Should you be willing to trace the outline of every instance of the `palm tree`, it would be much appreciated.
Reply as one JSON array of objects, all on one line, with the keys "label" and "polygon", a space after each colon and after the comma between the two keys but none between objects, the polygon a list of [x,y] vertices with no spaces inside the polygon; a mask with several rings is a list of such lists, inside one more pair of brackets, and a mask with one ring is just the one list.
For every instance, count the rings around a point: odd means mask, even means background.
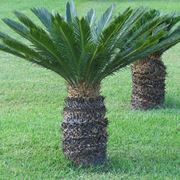
[{"label": "palm tree", "polygon": [[[39,19],[45,28],[36,24],[27,16],[19,12],[14,12],[20,22],[8,19],[2,19],[6,24],[17,33],[23,37],[29,43],[22,42],[15,39],[4,33],[0,33],[1,41],[0,48],[1,50],[19,57],[53,71],[63,77],[67,83],[68,96],[65,100],[64,119],[62,123],[63,139],[63,149],[65,156],[78,165],[94,165],[103,163],[106,159],[107,133],[106,129],[108,122],[105,117],[106,109],[104,103],[104,97],[100,95],[101,81],[108,76],[138,59],[142,59],[155,51],[154,47],[159,39],[164,36],[164,27],[160,26],[158,32],[148,36],[145,40],[140,38],[141,34],[150,31],[143,24],[140,30],[135,30],[129,42],[129,34],[137,25],[138,20],[145,14],[147,10],[142,8],[134,9],[129,8],[112,20],[112,16],[113,6],[107,9],[98,22],[95,18],[95,12],[92,8],[83,18],[78,18],[75,7],[73,2],[66,4],[66,14],[65,18],[58,13],[50,13],[47,9],[41,8],[33,8],[32,11]],[[153,24],[154,18],[147,22],[151,28],[155,28],[163,19],[160,18]],[[164,47],[160,45],[159,48]]]},{"label": "palm tree", "polygon": [[[163,105],[165,98],[165,89],[166,67],[162,60],[162,54],[170,48],[179,42],[180,42],[180,28],[177,24],[180,20],[180,16],[175,14],[160,14],[160,12],[156,10],[151,10],[150,9],[148,18],[150,19],[153,18],[163,16],[165,20],[162,25],[163,25],[167,28],[164,29],[168,32],[160,39],[159,38],[159,43],[164,43],[165,45],[166,46],[162,49],[158,49],[157,47],[157,51],[151,54],[147,57],[142,60],[138,61],[137,61],[131,66],[132,78],[133,85],[132,86],[132,90],[131,103],[132,109],[140,109],[145,110],[160,107]],[[143,23],[147,20],[147,16],[145,21],[143,18],[140,24]],[[170,41],[172,41],[173,42],[168,45],[165,44]],[[151,32],[154,33],[154,30]]]}]

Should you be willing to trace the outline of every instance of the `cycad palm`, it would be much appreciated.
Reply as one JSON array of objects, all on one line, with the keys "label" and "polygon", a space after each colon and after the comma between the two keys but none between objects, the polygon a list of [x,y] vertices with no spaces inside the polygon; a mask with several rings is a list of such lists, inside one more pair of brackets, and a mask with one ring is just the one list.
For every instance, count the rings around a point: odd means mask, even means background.
[{"label": "cycad palm", "polygon": [[[131,104],[133,109],[143,109],[145,110],[153,108],[159,107],[164,104],[165,94],[165,85],[166,67],[163,62],[161,58],[162,54],[170,48],[179,42],[180,42],[180,26],[178,26],[178,22],[180,21],[180,16],[176,14],[161,14],[159,11],[155,10],[150,10],[146,19],[144,19],[144,16],[139,24],[140,27],[147,19],[152,19],[162,17],[164,17],[165,20],[162,25],[163,25],[167,28],[165,28],[166,32],[167,32],[165,36],[160,39],[157,48],[156,52],[151,54],[147,57],[144,59],[140,61],[136,61],[131,67],[132,73],[132,80],[133,84]],[[158,48],[159,44],[164,44],[164,48],[160,49]],[[151,32],[154,33],[154,30]]]},{"label": "cycad palm", "polygon": [[[31,10],[40,20],[45,27],[44,29],[35,24],[28,17],[21,13],[15,11],[15,14],[21,23],[16,22],[9,19],[4,19],[4,22],[17,33],[30,42],[29,46],[12,38],[5,34],[1,33],[2,42],[0,46],[0,50],[13,54],[26,60],[51,70],[63,77],[67,81],[68,96],[65,101],[64,116],[64,120],[62,124],[63,136],[63,148],[65,155],[77,164],[81,164],[86,165],[103,163],[106,159],[107,130],[106,132],[107,121],[105,114],[106,110],[104,104],[104,99],[100,94],[100,85],[102,80],[113,73],[138,59],[142,59],[151,53],[155,51],[154,47],[160,38],[164,36],[164,27],[160,26],[158,32],[148,36],[145,40],[140,38],[141,34],[149,31],[145,26],[141,26],[142,31],[135,30],[133,34],[131,32],[137,25],[138,20],[146,13],[146,9],[141,8],[133,10],[129,8],[123,13],[111,21],[113,7],[110,7],[102,16],[99,21],[95,21],[95,14],[94,10],[90,10],[85,17],[79,18],[77,17],[75,8],[73,3],[67,3],[66,10],[66,16],[64,19],[59,13],[53,14],[43,8],[35,8]],[[159,18],[155,27],[164,20],[160,18]],[[152,24],[152,20],[148,22],[150,27],[155,28]],[[132,39],[129,41],[130,32]]]}]

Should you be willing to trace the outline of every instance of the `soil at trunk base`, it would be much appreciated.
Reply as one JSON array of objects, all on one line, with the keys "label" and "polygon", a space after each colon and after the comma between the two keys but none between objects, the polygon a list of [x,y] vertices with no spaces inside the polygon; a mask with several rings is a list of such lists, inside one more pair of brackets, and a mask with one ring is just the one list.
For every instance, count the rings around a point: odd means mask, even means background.
[{"label": "soil at trunk base", "polygon": [[65,156],[71,160],[77,165],[87,166],[92,165],[98,165],[104,163],[106,160],[107,138],[107,126],[108,122],[105,117],[106,109],[104,103],[104,97],[100,96],[96,97],[74,97],[70,96],[65,101],[64,116],[64,120],[62,124],[63,140],[63,149]]},{"label": "soil at trunk base", "polygon": [[166,68],[162,60],[161,59],[161,55],[152,55],[145,59],[137,62],[131,66],[132,77],[132,81],[133,85],[132,86],[132,90],[131,103],[132,109],[140,109],[145,110],[160,107],[163,105],[165,97],[165,86]]}]

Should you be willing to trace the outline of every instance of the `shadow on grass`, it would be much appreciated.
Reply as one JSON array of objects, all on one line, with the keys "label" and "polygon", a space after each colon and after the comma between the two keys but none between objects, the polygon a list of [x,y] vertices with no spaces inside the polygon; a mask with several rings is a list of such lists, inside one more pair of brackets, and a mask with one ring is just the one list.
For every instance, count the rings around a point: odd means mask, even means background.
[{"label": "shadow on grass", "polygon": [[173,110],[180,110],[180,101],[179,99],[175,99],[174,97],[171,97],[169,96],[165,98],[165,100],[164,104],[161,105],[157,107],[151,109],[143,110],[140,109],[136,110],[131,109],[131,106],[129,109],[130,111],[137,112],[145,112],[156,111],[156,112],[158,111],[170,109]]},{"label": "shadow on grass", "polygon": [[136,157],[132,159],[121,155],[121,157],[118,152],[115,156],[111,157],[105,164],[100,166],[94,167],[78,167],[74,165],[71,162],[67,167],[79,174],[83,173],[88,174],[92,174],[90,173],[102,175],[103,174],[110,174],[108,173],[115,174],[130,174],[128,175],[141,174],[167,174],[170,176],[176,176],[178,173],[178,169],[174,168],[176,166],[173,159],[169,160],[168,157],[159,157],[157,158],[149,156],[141,155],[141,158],[137,157]]},{"label": "shadow on grass", "polygon": [[165,103],[164,108],[171,109],[180,109],[180,100],[179,99],[175,99],[175,98],[171,96],[167,96],[166,99]]},{"label": "shadow on grass", "polygon": [[[116,175],[121,174],[126,174],[130,175],[139,174],[143,175],[146,174],[168,174],[168,176],[176,176],[178,173],[178,161],[177,154],[176,150],[171,151],[167,146],[166,150],[159,146],[147,145],[141,147],[140,143],[138,147],[136,146],[127,146],[125,147],[121,144],[119,144],[119,149],[117,146],[115,149],[109,146],[109,152],[110,156],[105,164],[100,166],[94,167],[82,168],[84,167],[78,167],[74,165],[69,160],[65,158],[61,149],[62,147],[58,145],[59,138],[56,142],[50,144],[50,140],[46,141],[40,143],[38,137],[38,141],[33,142],[33,144],[22,144],[22,150],[17,144],[17,149],[15,158],[13,153],[7,156],[5,156],[7,152],[4,155],[4,159],[8,160],[10,158],[10,160],[14,159],[15,167],[21,168],[25,174],[25,167],[31,168],[31,171],[35,170],[40,173],[43,173],[48,176],[54,176],[54,174],[58,177],[62,177],[65,175],[68,177],[72,177],[75,179],[83,175],[91,176],[92,175],[105,175],[112,174]],[[23,161],[24,167],[20,167]],[[12,148],[9,149],[14,149],[14,143]],[[30,173],[31,177],[33,175]],[[26,147],[24,150],[24,146]]]}]

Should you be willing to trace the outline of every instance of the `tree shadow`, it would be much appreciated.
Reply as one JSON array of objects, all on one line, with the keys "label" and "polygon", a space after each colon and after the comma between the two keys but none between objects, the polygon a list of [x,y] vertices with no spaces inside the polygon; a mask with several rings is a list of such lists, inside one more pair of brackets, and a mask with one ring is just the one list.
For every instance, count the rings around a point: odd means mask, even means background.
[{"label": "tree shadow", "polygon": [[164,106],[165,109],[180,109],[180,100],[175,97],[171,96],[167,96],[166,99]]},{"label": "tree shadow", "polygon": [[164,156],[156,155],[152,155],[152,149],[150,149],[149,152],[145,152],[148,154],[142,153],[140,154],[135,156],[130,157],[130,154],[125,155],[120,153],[120,152],[116,153],[108,159],[106,163],[103,165],[95,167],[77,167],[72,164],[68,167],[70,168],[74,171],[78,172],[78,174],[85,173],[85,174],[89,174],[94,173],[99,175],[112,173],[115,174],[126,174],[130,175],[139,174],[150,174],[150,173],[154,174],[159,174],[163,173],[164,174],[168,173],[169,176],[176,176],[178,171],[178,169],[172,168],[177,166],[176,160],[172,158],[174,157]]}]

